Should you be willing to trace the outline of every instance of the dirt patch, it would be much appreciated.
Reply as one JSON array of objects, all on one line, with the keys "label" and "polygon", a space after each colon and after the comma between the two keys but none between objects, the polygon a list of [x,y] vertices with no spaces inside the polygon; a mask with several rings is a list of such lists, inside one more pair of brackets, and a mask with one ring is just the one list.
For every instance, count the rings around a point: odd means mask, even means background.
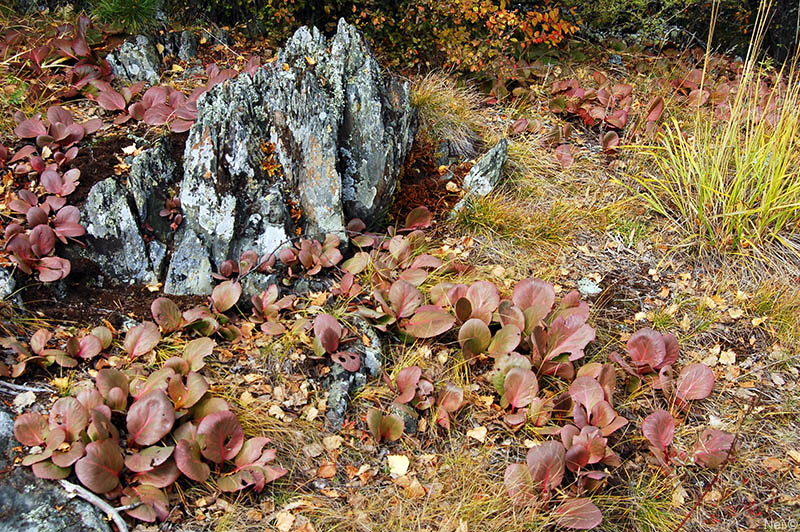
[{"label": "dirt patch", "polygon": [[[461,187],[464,177],[472,166],[472,162],[467,162],[447,167],[437,167],[434,158],[434,147],[427,143],[416,142],[413,147],[398,183],[398,187],[390,212],[392,220],[402,222],[410,211],[419,206],[426,206],[438,220],[444,217],[461,198]],[[454,183],[448,187],[448,183]]]},{"label": "dirt patch", "polygon": [[127,136],[115,136],[103,139],[91,146],[82,146],[78,154],[71,164],[73,168],[79,168],[81,172],[79,185],[69,198],[70,204],[79,205],[85,201],[92,186],[98,182],[115,175],[114,168],[119,162],[116,157],[123,155],[122,148],[133,143]]},{"label": "dirt patch", "polygon": [[[150,308],[152,301],[163,294],[152,292],[146,287],[141,285],[125,286],[97,286],[97,279],[102,278],[102,271],[93,263],[87,259],[71,259],[71,274],[61,283],[38,283],[21,292],[22,299],[26,308],[42,317],[55,323],[67,322],[90,325],[96,325],[107,319],[116,327],[121,327],[125,319],[152,320]],[[195,305],[208,303],[205,296],[169,296],[180,308],[185,310]]]}]

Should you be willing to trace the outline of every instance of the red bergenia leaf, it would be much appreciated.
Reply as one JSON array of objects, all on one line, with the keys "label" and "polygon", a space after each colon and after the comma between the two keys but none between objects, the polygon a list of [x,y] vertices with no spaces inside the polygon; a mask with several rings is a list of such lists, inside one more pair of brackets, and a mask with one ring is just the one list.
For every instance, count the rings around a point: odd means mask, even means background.
[{"label": "red bergenia leaf", "polygon": [[659,409],[648,415],[642,422],[642,431],[645,437],[654,447],[664,452],[673,440],[675,429],[675,421],[672,415],[665,410]]},{"label": "red bergenia leaf", "polygon": [[557,525],[568,529],[587,530],[592,529],[600,525],[603,519],[601,511],[587,498],[573,498],[568,499],[553,510],[555,516]]},{"label": "red bergenia leaf", "polygon": [[599,382],[590,376],[581,376],[576,378],[570,386],[569,391],[570,397],[577,403],[585,407],[587,412],[591,412],[594,406],[604,400],[604,392]]},{"label": "red bergenia leaf", "polygon": [[126,420],[130,440],[140,445],[152,445],[156,443],[171,431],[175,420],[175,413],[172,404],[164,392],[160,390],[155,390],[141,397],[132,404],[127,414]]},{"label": "red bergenia leaf", "polygon": [[529,405],[538,392],[538,383],[535,375],[531,370],[515,367],[509,370],[504,379],[504,392],[501,401],[501,406],[505,408],[510,405],[513,409],[522,408]]},{"label": "red bergenia leaf", "polygon": [[216,286],[212,292],[211,299],[217,312],[222,313],[228,310],[236,304],[241,296],[242,290],[241,283],[230,280],[223,282]]},{"label": "red bergenia leaf", "polygon": [[414,397],[416,392],[416,388],[422,373],[421,367],[416,366],[412,366],[401,369],[397,376],[397,387],[400,394],[395,400],[396,403],[402,404],[410,402]]},{"label": "red bergenia leaf", "polygon": [[424,299],[421,292],[414,286],[410,283],[402,279],[399,279],[392,284],[389,293],[389,297],[392,307],[398,318],[406,318],[412,315],[417,308],[421,305]]},{"label": "red bergenia leaf", "polygon": [[16,418],[14,425],[14,434],[17,440],[24,445],[31,446],[39,446],[43,445],[49,432],[48,420],[46,415],[35,413],[26,413]]},{"label": "red bergenia leaf", "polygon": [[178,441],[175,451],[175,459],[178,469],[189,478],[198,482],[205,482],[210,474],[210,468],[202,459],[200,447],[196,441],[190,441],[182,439]]},{"label": "red bergenia leaf", "polygon": [[487,324],[478,318],[473,318],[466,321],[459,329],[458,338],[459,343],[464,351],[467,358],[471,358],[485,351],[489,346],[492,340],[491,332]]},{"label": "red bergenia leaf", "polygon": [[565,449],[561,442],[551,440],[540,444],[531,448],[527,455],[526,463],[531,474],[532,481],[541,491],[551,491],[560,485],[564,475],[565,465]]},{"label": "red bergenia leaf", "polygon": [[119,475],[123,468],[124,464],[122,452],[119,446],[111,438],[100,441],[92,442],[85,446],[86,456],[75,463],[75,471],[82,484],[96,493],[104,493],[114,490],[119,484]]},{"label": "red bergenia leaf", "polygon": [[123,345],[123,349],[128,353],[131,360],[147,353],[157,346],[161,338],[160,332],[157,325],[152,322],[146,321],[128,330]]},{"label": "red bergenia leaf", "polygon": [[161,328],[164,332],[168,334],[177,330],[185,323],[179,308],[173,301],[165,297],[159,297],[152,302],[151,307],[151,312],[155,321]]},{"label": "red bergenia leaf", "polygon": [[89,412],[78,400],[73,397],[62,397],[54,403],[49,415],[49,427],[52,430],[58,427],[63,429],[69,441],[75,441],[80,437],[80,433],[86,428],[89,422]]},{"label": "red bergenia leaf", "polygon": [[409,230],[423,229],[429,227],[432,221],[432,214],[428,208],[423,206],[419,206],[411,211],[407,216],[405,220],[405,225],[404,229]]},{"label": "red bergenia leaf", "polygon": [[700,400],[709,396],[713,390],[714,380],[714,375],[710,368],[704,364],[700,363],[695,363],[684,367],[681,372],[677,380],[676,387],[676,393],[678,397],[684,400]]},{"label": "red bergenia leaf", "polygon": [[203,456],[207,459],[218,464],[235,457],[241,449],[244,439],[243,429],[236,416],[228,411],[214,412],[203,418],[197,430],[198,435],[205,436],[205,445],[201,450]]},{"label": "red bergenia leaf", "polygon": [[339,351],[330,355],[334,362],[340,365],[346,370],[352,373],[358,371],[361,366],[361,356],[357,353],[350,351]]},{"label": "red bergenia leaf", "polygon": [[719,467],[726,459],[731,451],[732,446],[735,439],[735,435],[718,429],[705,429],[701,434],[693,449],[695,461],[706,467],[712,468]]},{"label": "red bergenia leaf", "polygon": [[337,350],[343,330],[341,325],[336,318],[326,313],[321,313],[315,317],[313,326],[315,336],[319,341],[324,350],[329,353],[333,353]]},{"label": "red bergenia leaf", "polygon": [[415,313],[406,323],[404,329],[406,333],[416,338],[429,338],[440,335],[451,329],[456,320],[454,316],[435,305],[426,305],[417,309]]}]

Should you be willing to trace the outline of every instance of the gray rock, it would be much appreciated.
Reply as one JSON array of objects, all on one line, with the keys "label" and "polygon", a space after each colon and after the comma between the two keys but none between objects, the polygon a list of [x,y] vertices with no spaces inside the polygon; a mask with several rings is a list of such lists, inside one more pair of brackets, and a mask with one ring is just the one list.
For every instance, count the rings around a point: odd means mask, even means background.
[{"label": "gray rock", "polygon": [[9,459],[12,457],[9,454],[12,448],[19,444],[13,436],[13,429],[14,417],[12,412],[0,401],[0,470],[6,469],[10,463]]},{"label": "gray rock", "polygon": [[163,289],[166,294],[186,294],[201,295],[210,294],[212,290],[212,269],[207,250],[193,231],[184,229],[179,231],[175,241],[175,250],[172,255],[166,280]]},{"label": "gray rock", "polygon": [[357,372],[349,372],[336,363],[332,364],[330,373],[326,380],[325,384],[329,391],[325,416],[329,426],[333,430],[338,430],[344,421],[350,397],[352,393],[366,385],[369,376],[375,377],[380,374],[382,362],[381,342],[373,328],[364,319],[354,317],[349,319],[358,332],[367,336],[370,340],[370,345],[366,346],[360,341],[350,345],[347,349],[362,354],[362,365]]},{"label": "gray rock", "polygon": [[392,403],[390,406],[390,413],[398,416],[403,420],[404,426],[404,433],[410,435],[416,434],[418,430],[419,417],[414,408],[409,405]]},{"label": "gray rock", "polygon": [[14,457],[13,447],[19,445],[13,435],[13,414],[0,402],[0,530],[11,532],[110,532],[111,530],[103,515],[92,505],[80,499],[70,499],[62,488],[56,482],[39,479],[33,475],[28,467],[17,467],[7,472]]},{"label": "gray rock", "polygon": [[187,61],[193,58],[197,55],[197,40],[194,34],[187,30],[181,31],[177,57],[183,61]]},{"label": "gray rock", "polygon": [[590,297],[598,295],[602,292],[602,288],[594,282],[585,277],[578,280],[577,284],[577,288],[583,297]]},{"label": "gray rock", "polygon": [[191,253],[176,246],[175,254],[181,261],[170,265],[164,288],[173,294],[199,293],[199,283],[187,287],[178,279],[187,268],[197,270],[204,261],[216,266],[250,248],[262,255],[274,251],[296,233],[289,213],[290,207],[300,209],[302,234],[319,236],[332,232],[343,237],[345,217],[359,216],[368,220],[388,204],[404,160],[412,142],[416,120],[409,103],[409,86],[394,79],[385,80],[362,35],[353,27],[340,20],[336,35],[329,41],[315,28],[300,27],[273,62],[252,75],[242,74],[202,95],[198,102],[198,119],[191,129],[184,154],[184,174],[179,193],[185,218],[176,240],[193,244]]},{"label": "gray rock", "polygon": [[384,81],[378,64],[360,33],[356,28],[340,20],[336,34],[330,44],[332,62],[339,61],[343,64],[343,75],[344,107],[339,136],[344,208],[348,217],[357,217],[368,220],[387,207],[395,190],[397,179],[412,143],[417,124],[415,113],[411,112],[409,85],[392,76]]},{"label": "gray rock", "polygon": [[0,267],[0,299],[5,299],[12,295],[16,288],[16,283],[10,271],[5,268]]},{"label": "gray rock", "polygon": [[158,84],[160,80],[161,64],[160,57],[153,41],[147,35],[139,35],[134,38],[123,43],[118,50],[109,54],[106,58],[114,75],[122,81],[129,84],[140,81],[144,81],[152,85]]},{"label": "gray rock", "polygon": [[440,141],[436,146],[433,155],[437,166],[450,166],[455,164],[459,164],[470,158],[474,157],[476,153],[473,141],[465,141],[460,144],[448,139]]},{"label": "gray rock", "polygon": [[121,283],[149,283],[156,280],[151,268],[146,246],[139,229],[139,222],[125,188],[113,178],[108,178],[93,185],[81,209],[81,219],[86,228],[87,234],[86,238],[87,248],[80,253],[96,263],[104,274]]},{"label": "gray rock", "polygon": [[157,278],[161,278],[161,274],[164,266],[167,252],[167,248],[164,244],[157,240],[152,240],[148,245],[148,257],[152,266],[152,270],[155,274]]},{"label": "gray rock", "polygon": [[180,32],[175,31],[167,33],[158,37],[161,43],[164,47],[164,55],[174,56],[183,61],[188,61],[195,57],[197,53],[197,40],[194,34],[187,30]]},{"label": "gray rock", "polygon": [[461,209],[468,200],[485,196],[490,193],[502,177],[503,168],[507,159],[508,151],[508,141],[503,137],[495,146],[481,157],[470,170],[465,177],[462,185],[465,195],[453,208],[452,213],[454,213]]},{"label": "gray rock", "polygon": [[127,187],[131,194],[137,218],[153,227],[157,237],[165,244],[172,238],[173,232],[169,226],[170,221],[158,215],[164,207],[167,199],[175,195],[181,174],[172,156],[173,147],[172,142],[168,137],[162,137],[150,148],[143,151],[132,160]]}]

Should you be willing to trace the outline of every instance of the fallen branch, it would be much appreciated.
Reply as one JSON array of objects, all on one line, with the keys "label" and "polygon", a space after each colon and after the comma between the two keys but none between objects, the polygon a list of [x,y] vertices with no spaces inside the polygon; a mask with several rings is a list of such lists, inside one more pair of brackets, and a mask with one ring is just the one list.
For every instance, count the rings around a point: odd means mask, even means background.
[{"label": "fallen branch", "polygon": [[17,394],[16,393],[28,391],[40,393],[53,393],[53,390],[48,388],[35,387],[16,384],[4,381],[0,381],[0,392],[11,393]]},{"label": "fallen branch", "polygon": [[71,498],[77,496],[85,500],[104,512],[114,523],[117,527],[119,532],[128,532],[127,525],[117,510],[108,503],[93,493],[80,486],[64,480],[58,481]]}]

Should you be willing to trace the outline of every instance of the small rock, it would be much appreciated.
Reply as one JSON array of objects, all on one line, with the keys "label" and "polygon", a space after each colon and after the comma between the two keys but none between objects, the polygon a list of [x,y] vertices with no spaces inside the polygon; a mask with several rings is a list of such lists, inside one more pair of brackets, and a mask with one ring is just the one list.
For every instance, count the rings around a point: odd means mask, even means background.
[{"label": "small rock", "polygon": [[578,280],[577,287],[582,296],[587,298],[598,295],[602,292],[602,289],[597,283],[585,277]]},{"label": "small rock", "polygon": [[390,410],[391,414],[397,415],[403,420],[404,428],[404,433],[410,435],[416,434],[418,429],[419,417],[414,409],[410,405],[392,403],[390,406]]},{"label": "small rock", "polygon": [[12,295],[16,288],[16,283],[12,276],[10,271],[3,267],[0,267],[0,299],[5,299]]},{"label": "small rock", "polygon": [[78,252],[98,265],[103,273],[119,283],[150,283],[156,280],[151,268],[146,246],[141,234],[137,217],[131,207],[126,190],[111,177],[95,184],[91,189],[87,198],[81,209],[81,218],[87,230],[87,248]]},{"label": "small rock", "polygon": [[497,145],[483,155],[475,165],[470,170],[465,177],[463,182],[462,187],[466,194],[453,208],[451,216],[456,212],[461,209],[468,200],[485,196],[490,193],[501,179],[504,165],[507,159],[508,151],[508,141],[503,137],[497,144]]},{"label": "small rock", "polygon": [[109,54],[106,58],[114,75],[125,83],[130,84],[143,80],[151,85],[156,85],[160,82],[161,62],[157,49],[153,42],[148,36],[139,35],[134,38],[123,43],[118,50]]}]

